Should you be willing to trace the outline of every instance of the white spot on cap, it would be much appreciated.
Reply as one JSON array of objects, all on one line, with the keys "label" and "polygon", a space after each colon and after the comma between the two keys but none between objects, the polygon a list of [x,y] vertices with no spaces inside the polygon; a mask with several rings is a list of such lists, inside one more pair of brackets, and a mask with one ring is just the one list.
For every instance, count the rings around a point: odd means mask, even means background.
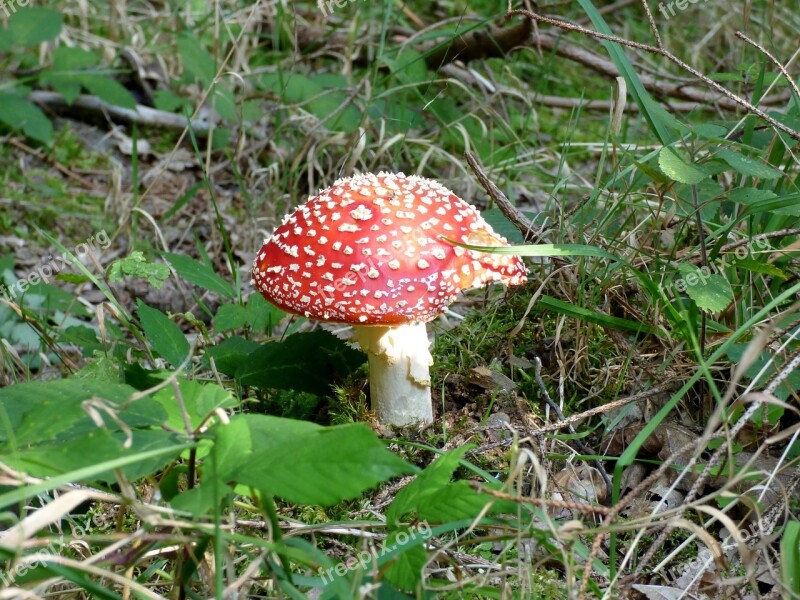
[{"label": "white spot on cap", "polygon": [[360,205],[360,206],[350,212],[351,217],[356,220],[363,221],[371,219],[373,215],[371,210],[364,205]]}]

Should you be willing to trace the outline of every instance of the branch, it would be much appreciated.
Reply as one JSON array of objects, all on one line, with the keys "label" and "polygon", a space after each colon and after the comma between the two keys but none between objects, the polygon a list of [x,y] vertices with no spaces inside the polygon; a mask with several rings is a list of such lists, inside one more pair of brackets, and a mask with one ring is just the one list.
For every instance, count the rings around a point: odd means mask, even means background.
[{"label": "branch", "polygon": [[508,12],[506,18],[517,15],[524,16],[534,21],[545,23],[566,31],[578,32],[589,37],[616,43],[664,57],[708,86],[773,126],[796,140],[800,142],[800,132],[793,129],[781,123],[750,102],[734,94],[720,84],[704,75],[662,47],[654,46],[594,31],[584,27],[535,13],[528,10],[521,9]]},{"label": "branch", "polygon": [[[133,110],[124,108],[110,104],[95,96],[85,95],[79,95],[73,103],[68,103],[64,97],[58,93],[46,91],[35,91],[28,95],[28,100],[45,108],[58,113],[71,113],[79,111],[84,111],[96,115],[104,116],[116,121],[141,125],[174,129],[186,129],[190,123],[184,116],[139,105]],[[191,127],[197,135],[204,135],[208,133],[210,125],[208,121],[198,119],[191,121]]]},{"label": "branch", "polygon": [[494,201],[503,214],[509,219],[522,234],[526,241],[532,234],[539,238],[541,233],[531,220],[512,204],[508,199],[485,174],[475,158],[468,150],[465,154],[466,161],[488,194]]}]

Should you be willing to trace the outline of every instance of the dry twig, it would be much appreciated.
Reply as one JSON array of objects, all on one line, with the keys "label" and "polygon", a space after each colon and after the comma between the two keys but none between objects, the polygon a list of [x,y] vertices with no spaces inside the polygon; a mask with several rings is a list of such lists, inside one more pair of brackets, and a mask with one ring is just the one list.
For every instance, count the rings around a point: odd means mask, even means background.
[{"label": "dry twig", "polygon": [[706,76],[674,55],[664,47],[659,38],[657,46],[650,45],[630,40],[617,36],[597,32],[584,27],[542,15],[523,9],[519,9],[507,12],[507,17],[519,15],[524,16],[532,20],[550,25],[566,31],[577,32],[590,37],[619,44],[625,46],[664,57],[668,60],[727,98],[796,140],[800,142],[800,133],[778,121],[753,104],[733,93],[715,81]]}]

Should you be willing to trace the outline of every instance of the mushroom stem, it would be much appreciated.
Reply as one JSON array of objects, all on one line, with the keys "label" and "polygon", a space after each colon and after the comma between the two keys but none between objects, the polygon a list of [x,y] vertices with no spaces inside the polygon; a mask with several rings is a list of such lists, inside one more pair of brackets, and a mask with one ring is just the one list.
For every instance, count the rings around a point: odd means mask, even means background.
[{"label": "mushroom stem", "polygon": [[429,368],[433,360],[428,348],[429,344],[425,324],[420,322],[391,327],[377,326],[354,326],[355,337],[363,351],[367,352],[369,363],[370,393],[374,409],[381,424],[390,425],[427,424],[433,421]]}]

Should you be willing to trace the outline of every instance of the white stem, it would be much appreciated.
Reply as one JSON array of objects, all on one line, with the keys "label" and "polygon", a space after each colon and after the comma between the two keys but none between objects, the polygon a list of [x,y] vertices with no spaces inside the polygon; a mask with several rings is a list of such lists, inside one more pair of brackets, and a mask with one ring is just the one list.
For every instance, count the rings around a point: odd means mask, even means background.
[{"label": "white stem", "polygon": [[386,425],[406,425],[416,423],[430,423],[433,419],[429,368],[433,361],[428,348],[429,344],[425,323],[413,323],[394,327],[372,326],[354,326],[355,337],[363,351],[367,352],[369,361],[370,394],[379,422]]}]

